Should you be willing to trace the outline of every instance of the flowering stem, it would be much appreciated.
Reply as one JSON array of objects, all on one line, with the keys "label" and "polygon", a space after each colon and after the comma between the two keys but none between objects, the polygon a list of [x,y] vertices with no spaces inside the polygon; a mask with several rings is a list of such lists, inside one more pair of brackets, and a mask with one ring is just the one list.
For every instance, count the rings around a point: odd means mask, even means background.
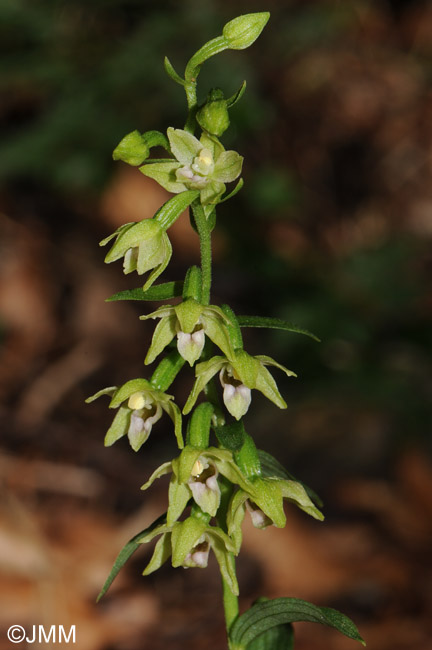
[{"label": "flowering stem", "polygon": [[[233,594],[229,586],[222,576],[223,596],[223,602],[226,626],[226,628],[228,635],[231,627],[234,622],[239,614],[239,610],[238,597]],[[233,564],[235,562],[233,554],[230,554],[230,558]]]},{"label": "flowering stem", "polygon": [[203,209],[198,199],[193,202],[191,206],[195,222],[200,239],[201,264],[202,276],[202,304],[207,306],[210,302],[210,292],[212,271],[211,242],[211,229],[207,220]]},{"label": "flowering stem", "polygon": [[185,90],[189,112],[185,126],[185,130],[193,134],[195,130],[195,114],[198,106],[197,101],[196,82],[197,81],[193,80],[185,85]]}]

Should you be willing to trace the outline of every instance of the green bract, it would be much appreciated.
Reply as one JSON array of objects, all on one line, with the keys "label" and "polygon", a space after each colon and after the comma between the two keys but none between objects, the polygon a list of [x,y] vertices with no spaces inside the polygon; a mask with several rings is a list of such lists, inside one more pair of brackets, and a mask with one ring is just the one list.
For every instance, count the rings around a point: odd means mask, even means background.
[{"label": "green bract", "polygon": [[225,183],[233,181],[240,176],[243,159],[236,151],[226,151],[220,142],[214,137],[204,132],[199,140],[193,135],[185,130],[169,128],[167,132],[171,150],[176,159],[172,162],[159,162],[146,164],[139,168],[143,174],[155,180],[169,192],[178,193],[188,190],[200,190],[200,202],[204,206],[207,217],[225,192]]},{"label": "green bract", "polygon": [[241,349],[237,349],[228,357],[216,356],[207,361],[198,364],[196,368],[196,380],[188,399],[183,410],[184,414],[188,414],[193,407],[199,394],[213,377],[219,372],[220,381],[224,390],[223,399],[227,409],[238,421],[247,411],[251,401],[251,389],[257,389],[280,408],[286,408],[286,404],[279,392],[275,381],[265,366],[272,365],[282,370],[289,376],[296,376],[294,373],[264,354],[253,357]]},{"label": "green bract", "polygon": [[100,390],[85,401],[91,402],[102,395],[107,394],[112,396],[109,407],[119,409],[111,425],[106,434],[104,442],[105,446],[109,446],[125,435],[128,435],[129,442],[134,451],[138,451],[148,438],[152,429],[153,424],[159,420],[164,410],[173,422],[178,445],[181,449],[184,445],[181,430],[181,416],[179,408],[173,401],[173,397],[163,392],[154,389],[146,379],[135,379],[127,382],[119,388],[111,387]]},{"label": "green bract", "polygon": [[231,345],[226,325],[228,319],[219,307],[202,305],[192,298],[188,299],[175,306],[169,306],[161,307],[153,313],[139,317],[143,320],[151,318],[160,318],[160,323],[156,326],[151,345],[146,356],[145,363],[150,364],[172,340],[176,335],[178,352],[192,366],[200,356],[204,346],[206,334],[224,353],[229,354],[231,350]]},{"label": "green bract", "polygon": [[172,249],[169,239],[163,227],[153,219],[146,219],[137,223],[129,223],[119,228],[111,235],[100,242],[101,247],[105,245],[115,237],[115,241],[105,258],[105,262],[110,263],[123,258],[123,269],[125,274],[135,271],[140,275],[152,271],[144,285],[144,290],[150,287],[167,266],[171,257]]}]

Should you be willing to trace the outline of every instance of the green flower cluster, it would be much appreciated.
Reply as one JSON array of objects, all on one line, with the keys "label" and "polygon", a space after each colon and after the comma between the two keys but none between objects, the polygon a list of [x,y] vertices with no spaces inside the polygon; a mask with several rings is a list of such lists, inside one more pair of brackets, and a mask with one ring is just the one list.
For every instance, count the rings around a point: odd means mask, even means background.
[{"label": "green flower cluster", "polygon": [[[114,150],[114,158],[139,167],[140,171],[174,195],[157,211],[153,218],[126,224],[100,243],[112,243],[104,261],[108,263],[123,259],[124,273],[148,274],[142,288],[117,294],[111,299],[176,300],[142,316],[141,320],[158,319],[145,360],[145,366],[153,364],[160,355],[164,355],[149,378],[131,379],[121,386],[102,389],[86,401],[90,402],[102,395],[110,396],[109,406],[117,412],[104,438],[108,447],[125,436],[134,451],[139,451],[164,415],[170,418],[179,453],[156,469],[141,489],[147,490],[158,477],[170,474],[167,513],[131,541],[133,548],[159,537],[144,574],[153,572],[169,559],[174,567],[207,567],[210,549],[215,554],[222,576],[227,627],[238,615],[237,597],[239,591],[234,562],[242,544],[242,523],[248,512],[254,527],[263,528],[272,525],[282,528],[286,522],[284,503],[288,501],[316,519],[322,519],[318,500],[310,490],[292,477],[267,453],[264,464],[252,438],[246,431],[243,420],[250,408],[253,389],[258,391],[279,408],[285,409],[287,405],[267,367],[272,365],[291,377],[296,374],[266,355],[251,356],[244,348],[240,325],[277,327],[301,332],[283,321],[258,317],[237,317],[228,306],[211,304],[211,234],[216,222],[216,206],[236,193],[242,186],[241,179],[231,194],[225,195],[227,185],[240,177],[243,159],[237,152],[225,150],[219,139],[229,124],[229,110],[244,93],[245,83],[232,98],[226,99],[221,89],[211,89],[203,105],[197,103],[196,83],[202,64],[210,57],[226,49],[241,50],[253,43],[268,20],[267,12],[238,17],[225,26],[222,35],[205,44],[188,62],[182,79],[166,58],[165,67],[170,77],[185,88],[188,106],[188,116],[184,129],[168,128],[167,135],[154,131],[129,133]],[[187,208],[201,242],[201,266],[189,269],[183,282],[154,283],[167,267],[172,251],[167,231]],[[190,393],[181,408],[168,390],[186,362],[194,368],[195,378]],[[163,147],[170,157],[163,159],[149,158],[152,147]],[[198,127],[201,131],[199,138],[193,134]]]}]

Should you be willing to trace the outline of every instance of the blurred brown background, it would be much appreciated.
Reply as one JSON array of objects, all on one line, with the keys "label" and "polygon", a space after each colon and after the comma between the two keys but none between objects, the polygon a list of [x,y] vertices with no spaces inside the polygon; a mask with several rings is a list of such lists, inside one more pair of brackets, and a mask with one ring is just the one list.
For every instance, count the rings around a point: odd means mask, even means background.
[{"label": "blurred brown background", "polygon": [[[182,90],[165,76],[161,62],[166,54],[179,71],[193,52],[238,13],[271,10],[271,21],[252,49],[220,55],[205,65],[199,80],[203,99],[210,84],[221,86],[229,96],[247,79],[247,94],[231,112],[232,124],[224,143],[245,155],[245,189],[221,210],[215,239],[214,302],[227,301],[237,312],[283,317],[317,333],[322,344],[294,334],[248,330],[245,336],[248,351],[269,354],[299,373],[297,381],[278,378],[290,408],[281,413],[257,395],[245,423],[258,442],[324,498],[326,522],[322,525],[287,507],[287,529],[247,530],[239,568],[243,608],[259,596],[295,596],[340,609],[355,619],[371,650],[430,650],[432,633],[431,307],[432,165],[432,10],[430,2],[385,1],[175,0],[3,0],[0,5],[0,253],[0,428],[0,648],[11,648],[5,633],[10,625],[75,625],[79,650],[225,649],[219,578],[213,562],[207,572],[166,568],[147,578],[140,577],[151,549],[143,549],[123,571],[99,606],[94,601],[118,551],[133,534],[147,526],[164,508],[166,481],[144,494],[138,489],[155,467],[175,454],[172,432],[160,421],[140,454],[133,454],[124,439],[106,450],[102,439],[112,416],[104,399],[85,407],[84,399],[100,388],[140,376],[153,327],[136,317],[157,306],[103,302],[115,291],[140,285],[137,276],[123,277],[120,265],[104,266],[99,241],[124,222],[150,216],[166,198],[163,190],[135,170],[111,161],[111,151],[127,131],[182,127],[186,115]],[[163,280],[181,279],[187,267],[198,260],[197,238],[183,216],[172,230],[174,254]],[[296,650],[350,650],[356,643],[311,623],[296,625]],[[181,378],[174,388],[183,401],[190,385]]]}]

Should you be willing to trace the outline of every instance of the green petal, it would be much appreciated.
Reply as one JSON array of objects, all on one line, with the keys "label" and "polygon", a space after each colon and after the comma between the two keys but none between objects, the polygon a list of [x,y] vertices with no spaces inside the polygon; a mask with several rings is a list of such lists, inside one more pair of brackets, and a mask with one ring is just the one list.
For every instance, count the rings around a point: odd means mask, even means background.
[{"label": "green petal", "polygon": [[198,156],[203,147],[200,141],[194,136],[188,132],[183,130],[170,127],[167,131],[168,138],[170,143],[172,153],[178,161],[184,165],[190,165],[196,156]]},{"label": "green petal", "polygon": [[128,429],[130,420],[131,408],[121,406],[115,416],[111,425],[106,434],[104,441],[104,446],[110,446],[116,442],[120,438],[127,434]]},{"label": "green petal", "polygon": [[225,185],[217,180],[211,179],[200,192],[200,201],[203,206],[214,206],[218,201],[221,197],[225,191]]},{"label": "green petal", "polygon": [[210,380],[227,362],[226,358],[221,356],[216,356],[209,360],[198,364],[197,363],[195,374],[196,372],[196,380],[186,403],[183,409],[183,414],[189,413],[193,407],[197,399],[199,394]]},{"label": "green petal", "polygon": [[167,560],[171,554],[171,536],[169,533],[165,533],[158,541],[155,547],[152,557],[150,561],[144,570],[142,575],[148,575],[153,572],[160,568]]},{"label": "green petal", "polygon": [[212,155],[214,161],[216,162],[221,154],[225,151],[223,146],[221,142],[216,137],[211,135],[207,133],[203,133],[200,138],[200,141],[203,148],[209,149]]},{"label": "green petal", "polygon": [[175,315],[163,317],[156,327],[152,339],[151,344],[146,356],[145,361],[146,365],[151,364],[155,359],[172,340],[176,335],[176,319]]},{"label": "green petal", "polygon": [[243,157],[234,151],[223,151],[220,155],[216,163],[212,176],[214,179],[223,183],[231,182],[240,176],[243,162]]},{"label": "green petal", "polygon": [[173,193],[179,193],[187,189],[185,185],[176,180],[175,171],[181,166],[178,162],[174,162],[170,163],[156,163],[144,165],[138,169],[146,176],[153,179],[161,185],[166,190]]}]

